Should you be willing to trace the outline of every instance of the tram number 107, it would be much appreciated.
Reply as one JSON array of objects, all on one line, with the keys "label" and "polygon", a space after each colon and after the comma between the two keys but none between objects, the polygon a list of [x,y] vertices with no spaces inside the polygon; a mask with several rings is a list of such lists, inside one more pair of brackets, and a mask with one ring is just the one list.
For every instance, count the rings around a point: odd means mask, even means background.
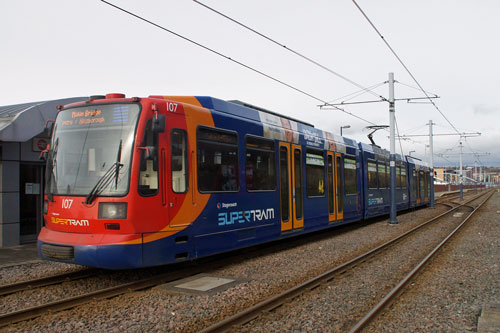
[{"label": "tram number 107", "polygon": [[63,209],[67,209],[71,208],[73,201],[73,199],[63,199],[62,202],[62,207]]},{"label": "tram number 107", "polygon": [[178,104],[176,103],[168,102],[166,103],[167,109],[170,113],[171,112],[175,113],[177,110]]}]

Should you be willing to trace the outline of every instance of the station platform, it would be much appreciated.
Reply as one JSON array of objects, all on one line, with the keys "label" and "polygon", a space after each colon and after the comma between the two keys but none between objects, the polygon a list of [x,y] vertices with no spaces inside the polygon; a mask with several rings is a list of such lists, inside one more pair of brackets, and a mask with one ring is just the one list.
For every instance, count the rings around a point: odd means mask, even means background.
[{"label": "station platform", "polygon": [[2,267],[14,265],[25,262],[32,262],[41,261],[38,255],[37,250],[37,243],[31,243],[12,247],[0,248],[0,268]]}]

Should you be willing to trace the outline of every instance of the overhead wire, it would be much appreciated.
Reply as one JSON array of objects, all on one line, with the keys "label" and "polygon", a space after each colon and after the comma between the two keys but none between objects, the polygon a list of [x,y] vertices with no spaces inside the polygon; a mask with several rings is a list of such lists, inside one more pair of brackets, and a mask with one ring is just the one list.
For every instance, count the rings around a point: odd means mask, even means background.
[{"label": "overhead wire", "polygon": [[292,53],[313,64],[344,80],[357,87],[376,96],[381,98],[386,101],[388,100],[386,98],[361,85],[356,82],[333,70],[326,66],[325,66],[303,54],[290,48],[285,45],[266,35],[231,17],[197,0],[193,0],[194,2],[215,13],[246,29],[281,47]]},{"label": "overhead wire", "polygon": [[365,13],[355,0],[351,0],[365,18],[380,37],[386,45],[396,58],[420,89],[426,96],[434,107],[457,133],[461,133],[457,129],[446,116],[439,108],[417,80],[410,70],[408,68],[383,36],[370,19]]},{"label": "overhead wire", "polygon": [[304,95],[309,97],[326,105],[332,107],[349,115],[372,125],[376,125],[375,124],[363,118],[343,109],[329,103],[325,100],[315,96],[305,91],[300,89],[261,71],[232,58],[222,53],[202,44],[171,30],[149,20],[141,16],[116,5],[105,0],[99,0],[106,4],[127,14],[145,22],[184,40],[210,52],[228,60],[265,77]]}]

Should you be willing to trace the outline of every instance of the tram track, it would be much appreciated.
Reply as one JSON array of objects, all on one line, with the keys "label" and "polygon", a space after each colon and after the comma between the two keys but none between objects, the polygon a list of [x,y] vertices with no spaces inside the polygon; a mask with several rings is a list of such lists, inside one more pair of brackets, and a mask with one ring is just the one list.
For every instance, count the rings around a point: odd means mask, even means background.
[{"label": "tram track", "polygon": [[35,288],[43,287],[70,281],[77,279],[87,278],[96,275],[99,271],[95,269],[85,269],[77,271],[71,272],[58,274],[50,276],[33,279],[10,284],[0,285],[0,296],[3,296]]},{"label": "tram track", "polygon": [[[88,303],[97,299],[106,299],[131,292],[150,288],[157,285],[173,281],[193,275],[205,272],[210,269],[214,269],[214,262],[217,261],[215,266],[222,267],[229,263],[240,260],[243,257],[248,257],[248,251],[246,254],[232,255],[223,260],[219,257],[202,264],[197,264],[195,268],[189,267],[183,270],[179,270],[176,274],[169,273],[161,274],[148,278],[140,279],[100,290],[96,290],[92,292],[47,303],[47,304],[28,308],[3,314],[0,314],[0,327],[13,323],[35,318],[48,312],[55,312],[71,308]],[[59,282],[53,281],[40,282],[38,288],[64,282],[72,281],[71,278],[65,277],[62,273],[59,278]],[[32,281],[26,281],[21,283],[34,289],[35,283]],[[22,290],[30,290],[25,287],[18,286],[19,290],[14,292],[18,292]],[[256,253],[263,251],[265,254],[266,250],[256,249]],[[12,292],[5,291],[4,295]],[[51,279],[50,278],[38,279],[37,280]],[[82,275],[81,279],[87,278]],[[77,275],[73,278],[77,279]],[[258,257],[258,254],[253,255]]]},{"label": "tram track", "polygon": [[[439,215],[388,241],[383,244],[323,273],[268,299],[262,301],[246,309],[212,325],[204,329],[203,332],[223,332],[235,327],[242,328],[247,322],[249,326],[248,329],[253,326],[251,321],[268,315],[272,317],[272,312],[277,311],[281,306],[285,307],[296,299],[313,292],[316,289],[333,281],[338,279],[344,275],[346,276],[351,274],[350,272],[356,268],[360,269],[362,264],[373,262],[377,256],[409,236],[438,220],[458,210],[462,213],[473,210],[473,208],[469,207],[470,203],[487,194],[483,193],[461,203]],[[348,323],[341,330],[347,330],[358,321],[352,323]],[[294,310],[287,311],[283,310],[286,313],[294,313]]]}]

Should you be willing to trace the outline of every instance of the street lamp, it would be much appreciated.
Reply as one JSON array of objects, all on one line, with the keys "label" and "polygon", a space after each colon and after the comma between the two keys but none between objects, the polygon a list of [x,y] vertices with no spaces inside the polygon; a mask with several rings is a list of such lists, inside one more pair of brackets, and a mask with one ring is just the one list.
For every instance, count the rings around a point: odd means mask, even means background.
[{"label": "street lamp", "polygon": [[413,157],[411,155],[411,153],[416,152],[415,150],[411,150],[409,153],[409,157]]},{"label": "street lamp", "polygon": [[342,136],[342,131],[343,129],[347,129],[351,127],[350,125],[344,125],[346,126],[341,126],[340,129],[340,136]]}]

